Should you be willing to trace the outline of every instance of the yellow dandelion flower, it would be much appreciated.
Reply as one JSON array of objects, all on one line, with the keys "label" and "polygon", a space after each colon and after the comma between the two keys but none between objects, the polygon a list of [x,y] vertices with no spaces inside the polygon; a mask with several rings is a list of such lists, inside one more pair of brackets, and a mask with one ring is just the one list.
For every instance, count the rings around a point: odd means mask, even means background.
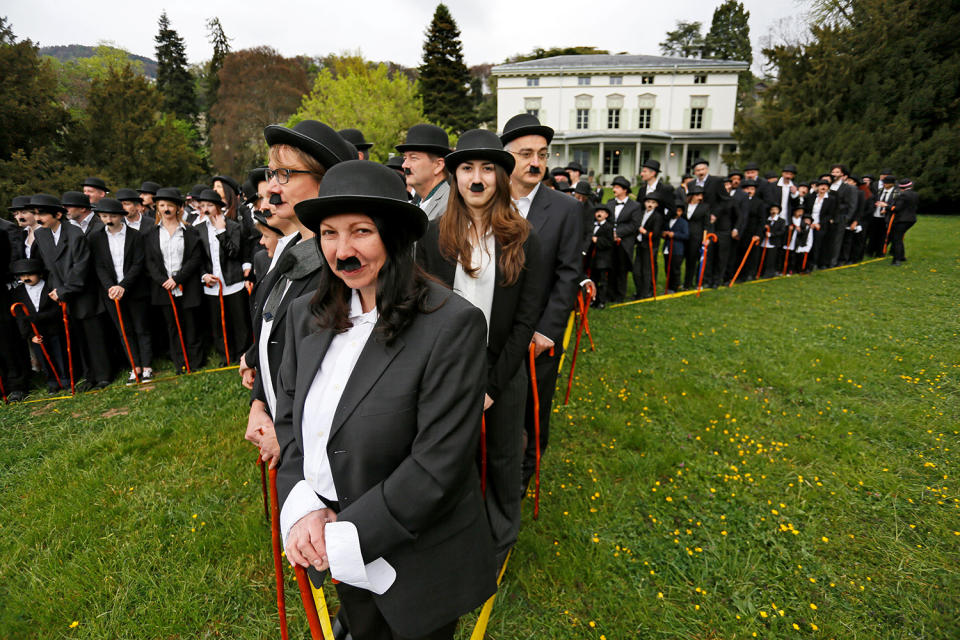
[{"label": "yellow dandelion flower", "polygon": [[767,618],[768,616],[767,612],[762,610],[759,613],[762,618]]},{"label": "yellow dandelion flower", "polygon": [[662,599],[664,598],[664,594],[662,592],[658,592],[657,597],[658,599]]},{"label": "yellow dandelion flower", "polygon": [[811,605],[809,605],[812,610],[817,610],[818,608],[816,604],[812,603],[809,604]]},{"label": "yellow dandelion flower", "polygon": [[799,625],[797,623],[793,623],[792,625],[793,629],[799,631],[800,629]]},{"label": "yellow dandelion flower", "polygon": [[79,621],[75,620],[70,623],[69,628],[75,628],[79,625]]},{"label": "yellow dandelion flower", "polygon": [[811,629],[814,631],[818,631],[819,629],[817,625],[813,623],[810,623]]}]

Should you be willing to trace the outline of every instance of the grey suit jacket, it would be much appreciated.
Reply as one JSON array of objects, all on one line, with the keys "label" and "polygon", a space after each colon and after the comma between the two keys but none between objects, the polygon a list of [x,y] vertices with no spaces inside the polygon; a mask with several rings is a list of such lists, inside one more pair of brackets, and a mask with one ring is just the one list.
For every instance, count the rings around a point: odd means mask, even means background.
[{"label": "grey suit jacket", "polygon": [[444,181],[440,185],[437,190],[427,202],[425,206],[421,205],[421,209],[425,212],[429,221],[435,220],[443,214],[446,209],[450,191],[450,186],[448,182]]},{"label": "grey suit jacket", "polygon": [[[384,593],[372,598],[390,627],[403,637],[420,637],[482,604],[496,590],[494,554],[475,461],[479,440],[485,376],[485,322],[481,311],[439,284],[430,282],[427,306],[433,313],[420,313],[392,343],[386,344],[375,330],[366,343],[346,384],[333,418],[326,447],[339,500],[338,520],[356,524],[364,563],[382,556],[397,572],[396,582]],[[283,446],[277,480],[281,506],[304,475],[302,420],[306,396],[334,337],[331,330],[319,330],[309,308],[312,293],[294,301],[287,315],[286,345],[278,381],[276,426],[295,435]]]}]

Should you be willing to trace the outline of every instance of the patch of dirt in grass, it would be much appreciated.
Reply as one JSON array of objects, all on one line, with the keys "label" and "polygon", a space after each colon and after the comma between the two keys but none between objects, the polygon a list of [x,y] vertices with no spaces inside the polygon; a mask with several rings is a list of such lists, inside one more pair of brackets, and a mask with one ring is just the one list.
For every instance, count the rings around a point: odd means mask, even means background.
[{"label": "patch of dirt in grass", "polygon": [[112,408],[102,413],[102,417],[107,418],[124,415],[128,415],[130,412],[129,408],[123,407],[115,407],[117,408]]}]

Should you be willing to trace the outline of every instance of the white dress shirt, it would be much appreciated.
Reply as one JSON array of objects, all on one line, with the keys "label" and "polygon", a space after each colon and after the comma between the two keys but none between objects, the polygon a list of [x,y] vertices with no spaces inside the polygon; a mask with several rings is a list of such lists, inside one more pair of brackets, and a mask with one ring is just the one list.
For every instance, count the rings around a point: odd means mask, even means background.
[{"label": "white dress shirt", "polygon": [[521,216],[526,219],[533,201],[540,187],[539,181],[536,186],[525,196],[513,200]]},{"label": "white dress shirt", "polygon": [[782,177],[777,181],[777,186],[781,188],[781,211],[784,212],[788,211],[788,203],[791,193],[790,187],[793,186],[793,182]]},{"label": "white dress shirt", "polygon": [[615,200],[614,217],[614,223],[618,222],[619,217],[624,207],[626,202],[630,198],[626,198],[623,200]]},{"label": "white dress shirt", "polygon": [[[218,229],[207,219],[206,224],[212,269],[212,274],[219,279],[223,286],[222,292],[224,296],[232,295],[240,291],[245,285],[242,279],[232,284],[227,284],[223,275],[222,268],[220,261],[220,250],[219,233],[225,233],[225,231]],[[211,286],[204,285],[204,295],[219,296],[220,292],[220,284],[216,283]]]},{"label": "white dress shirt", "polygon": [[815,224],[820,224],[820,220],[821,212],[823,204],[827,197],[825,194],[822,198],[818,193],[818,195],[814,202],[811,213],[812,219]]},{"label": "white dress shirt", "polygon": [[38,312],[42,296],[42,291],[45,285],[45,282],[43,278],[39,279],[37,284],[32,285],[25,283],[24,284],[29,297],[34,306],[34,312]]},{"label": "white dress shirt", "polygon": [[82,230],[85,235],[92,219],[95,214],[90,213],[81,221],[79,221],[74,219],[70,219],[70,222]]},{"label": "white dress shirt", "polygon": [[138,231],[139,231],[144,220],[144,218],[141,213],[136,221],[132,221],[129,216],[125,218],[126,225]]},{"label": "white dress shirt", "polygon": [[640,225],[640,229],[638,230],[637,239],[638,243],[642,243],[647,235],[648,235],[643,227],[650,217],[652,215],[656,212],[656,209],[651,210],[645,210]]},{"label": "white dress shirt", "polygon": [[697,203],[692,203],[687,205],[687,212],[686,210],[687,219],[690,220],[694,214],[698,205]]},{"label": "white dress shirt", "polygon": [[52,232],[53,237],[55,246],[58,246],[62,230],[62,223],[57,226],[56,230]]},{"label": "white dress shirt", "polygon": [[473,246],[471,254],[472,268],[480,268],[475,278],[467,273],[458,260],[453,285],[453,291],[461,296],[483,312],[487,325],[489,338],[490,317],[496,282],[495,251],[495,242],[492,232],[488,232],[485,236],[481,247]]},{"label": "white dress shirt", "polygon": [[[878,200],[889,203],[892,201],[892,197],[893,187],[891,187],[881,191]],[[876,205],[873,217],[878,218],[884,218],[886,209]]]},{"label": "white dress shirt", "polygon": [[[184,251],[184,241],[185,225],[181,221],[172,236],[162,223],[159,228],[159,243],[164,262],[164,266],[168,277],[172,277],[181,270]],[[171,292],[175,298],[183,295],[181,287],[175,287]]]},{"label": "white dress shirt", "polygon": [[284,236],[279,239],[275,248],[274,253],[269,266],[268,272],[273,270],[286,247],[299,232],[298,231],[294,231],[289,234]]},{"label": "white dress shirt", "polygon": [[123,280],[124,272],[124,249],[125,245],[126,229],[125,225],[120,225],[120,231],[116,232],[111,232],[108,228],[106,232],[108,240],[108,244],[118,285]]}]

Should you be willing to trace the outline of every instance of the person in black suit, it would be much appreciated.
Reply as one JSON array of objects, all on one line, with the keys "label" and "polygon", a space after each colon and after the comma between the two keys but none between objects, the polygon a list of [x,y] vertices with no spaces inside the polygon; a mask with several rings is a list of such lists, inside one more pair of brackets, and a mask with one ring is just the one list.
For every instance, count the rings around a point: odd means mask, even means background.
[{"label": "person in black suit", "polygon": [[104,307],[97,289],[96,280],[87,239],[79,226],[63,222],[66,210],[55,197],[45,194],[37,194],[31,198],[31,206],[37,210],[37,219],[42,228],[35,230],[35,248],[44,263],[52,291],[48,294],[53,301],[66,303],[73,353],[81,356],[85,381],[77,386],[80,391],[94,387],[100,389],[109,385],[113,377],[104,329]]},{"label": "person in black suit", "polygon": [[730,197],[727,190],[724,186],[724,179],[709,174],[709,162],[705,159],[699,158],[694,161],[693,167],[694,179],[693,184],[695,184],[703,189],[703,200],[712,212],[716,213],[720,208],[722,204],[730,200]]},{"label": "person in black suit", "polygon": [[82,231],[85,237],[89,237],[92,232],[102,229],[103,225],[98,216],[94,215],[92,209],[92,202],[86,194],[75,191],[67,191],[62,194],[61,201],[66,210],[66,217],[70,222]]},{"label": "person in black suit", "polygon": [[17,402],[24,400],[28,391],[30,370],[30,361],[24,342],[18,338],[13,319],[8,312],[12,302],[8,284],[12,282],[14,275],[11,271],[11,255],[12,246],[4,239],[0,244],[0,373],[8,401]]},{"label": "person in black suit", "polygon": [[883,247],[886,236],[887,224],[886,219],[888,206],[892,205],[899,193],[895,186],[896,178],[891,175],[883,175],[873,206],[870,211],[871,222],[868,229],[868,236],[867,254],[873,257],[879,257],[883,255]]},{"label": "person in black suit", "polygon": [[906,177],[898,181],[897,186],[899,190],[898,196],[888,208],[889,215],[893,217],[893,223],[891,227],[890,237],[893,255],[892,265],[897,266],[906,261],[904,242],[904,237],[907,231],[916,223],[919,204],[919,197],[913,189],[913,182]]},{"label": "person in black suit", "polygon": [[657,160],[649,159],[644,161],[640,169],[641,182],[638,186],[637,203],[642,203],[641,199],[648,194],[655,193],[659,194],[662,205],[658,210],[661,216],[661,221],[664,222],[674,216],[674,206],[677,196],[673,187],[662,180],[660,174],[661,165]]},{"label": "person in black suit", "polygon": [[635,214],[634,219],[637,228],[635,250],[632,273],[636,292],[634,299],[643,299],[655,295],[654,286],[656,274],[656,255],[658,251],[663,223],[661,211],[668,204],[673,195],[665,193],[650,192],[645,195],[643,204],[644,208],[641,212]]},{"label": "person in black suit", "polygon": [[829,222],[824,239],[824,246],[820,256],[824,267],[834,267],[840,264],[841,254],[845,232],[857,210],[859,198],[856,188],[846,183],[849,171],[844,164],[834,164],[829,171],[833,182],[830,188],[833,197],[837,198],[832,218]]},{"label": "person in black suit", "polygon": [[783,268],[781,258],[787,234],[787,224],[780,210],[779,204],[773,204],[768,207],[768,215],[764,222],[760,247],[761,251],[761,261],[759,268],[762,277],[767,278],[775,276]]},{"label": "person in black suit", "polygon": [[[156,219],[150,214],[148,209],[142,202],[142,194],[132,189],[128,189],[124,188],[117,191],[116,198],[122,205],[125,212],[124,222],[129,227],[143,233],[152,226],[156,225]],[[152,203],[152,194],[150,194],[151,200]]]},{"label": "person in black suit", "polygon": [[516,488],[522,479],[524,420],[528,383],[526,368],[528,349],[539,315],[543,283],[539,241],[529,222],[522,218],[511,200],[509,177],[515,165],[514,157],[504,150],[495,132],[471,129],[460,136],[455,151],[445,157],[446,165],[455,180],[445,213],[430,223],[426,234],[417,244],[417,261],[427,271],[485,313],[488,327],[487,350],[487,380],[484,406],[486,421],[486,482],[485,503],[499,565],[517,540],[520,527],[521,497]]},{"label": "person in black suit", "polygon": [[663,257],[665,278],[665,292],[669,294],[676,293],[680,286],[680,272],[683,261],[686,242],[689,238],[689,226],[685,215],[687,206],[678,206],[674,208],[675,214],[664,225],[661,233],[664,239]]},{"label": "person in black suit", "polygon": [[624,176],[616,176],[612,182],[613,198],[606,203],[608,208],[614,211],[611,220],[614,227],[616,246],[614,250],[614,265],[612,271],[611,302],[620,302],[625,299],[627,292],[627,280],[628,274],[633,272],[634,249],[639,222],[638,217],[642,215],[643,208],[635,201],[630,199],[631,187],[630,183]]},{"label": "person in black suit", "polygon": [[824,242],[829,220],[833,219],[837,200],[829,189],[830,183],[827,179],[819,179],[812,183],[815,188],[809,203],[809,211],[811,219],[811,227],[813,234],[813,245],[810,253],[809,270],[813,271],[823,267],[824,256],[823,258]]},{"label": "person in black suit", "polygon": [[[745,197],[740,206],[742,225],[741,244],[744,254],[749,250],[749,254],[739,277],[739,281],[749,281],[755,279],[760,254],[762,250],[760,244],[766,212],[766,206],[762,200],[757,194],[757,184],[755,180],[746,179],[740,184]],[[743,262],[743,256],[740,257],[737,267]],[[753,244],[751,249],[751,240]]]},{"label": "person in black suit", "polygon": [[15,220],[19,228],[15,233],[14,244],[18,247],[14,249],[11,244],[11,254],[27,259],[36,257],[34,250],[35,230],[40,227],[36,220],[35,211],[30,205],[30,196],[16,196],[10,208],[14,215]]},{"label": "person in black suit", "polygon": [[[500,137],[506,150],[514,156],[516,164],[511,175],[512,196],[521,215],[531,223],[540,241],[545,283],[539,304],[539,317],[533,339],[539,403],[540,451],[545,451],[549,438],[549,421],[562,350],[562,339],[570,313],[574,306],[583,271],[580,246],[581,232],[581,205],[572,197],[539,185],[548,155],[548,146],[553,136],[553,130],[540,124],[536,116],[520,114],[508,120]],[[528,394],[525,427],[527,436],[523,470],[523,492],[534,473],[536,453],[534,410],[532,394]]]},{"label": "person in black suit", "polygon": [[699,267],[701,256],[701,249],[707,227],[710,223],[711,208],[703,202],[703,188],[691,182],[688,192],[685,215],[688,225],[688,232],[689,236],[684,248],[685,262],[683,285],[685,289],[691,289],[697,286],[699,275]]},{"label": "person in black suit", "polygon": [[585,270],[588,268],[593,248],[592,237],[592,230],[594,226],[594,215],[597,203],[598,202],[595,194],[586,180],[582,180],[577,182],[571,195],[581,204],[581,229],[582,235],[581,252],[584,258],[584,266]]},{"label": "person in black suit", "polygon": [[353,640],[391,638],[452,639],[459,617],[480,605],[496,590],[494,555],[474,461],[479,441],[485,382],[485,325],[483,312],[415,269],[413,244],[427,229],[426,214],[406,200],[404,188],[387,167],[359,159],[338,163],[326,173],[316,198],[299,202],[294,209],[301,222],[320,237],[326,267],[316,293],[296,299],[287,315],[286,345],[278,379],[276,430],[293,434],[284,444],[277,475],[281,530],[288,561],[306,567],[316,583],[329,567]]},{"label": "person in black suit", "polygon": [[[169,187],[158,189],[155,199],[156,210],[161,221],[142,235],[147,272],[151,281],[151,304],[161,308],[166,322],[171,359],[178,375],[184,372],[188,360],[191,370],[198,369],[203,366],[202,342],[196,324],[195,314],[202,301],[202,284],[200,278],[204,262],[203,248],[197,231],[183,223],[183,198],[177,189]],[[177,327],[177,320],[182,331],[183,345]]]},{"label": "person in black suit", "polygon": [[[27,308],[27,314],[18,308],[15,315],[21,338],[29,343],[34,355],[47,375],[47,386],[51,393],[61,389],[68,389],[70,384],[68,366],[62,338],[63,329],[61,308],[49,296],[51,289],[43,277],[43,261],[36,259],[23,259],[14,261],[11,265],[11,273],[19,278],[21,285],[14,288],[11,293],[12,304],[21,303]],[[55,371],[51,369],[44,353],[44,348],[52,361]],[[34,326],[37,330],[38,336],[33,331]]]},{"label": "person in black suit", "polygon": [[[153,348],[149,325],[149,289],[147,285],[143,241],[140,232],[124,223],[125,208],[117,199],[103,198],[94,207],[94,211],[102,220],[104,227],[90,234],[89,240],[95,271],[99,281],[107,312],[113,321],[121,341],[125,332],[133,362],[127,384],[136,383],[138,376],[142,382],[153,379]],[[122,329],[116,305],[118,300],[123,321]],[[125,345],[120,345],[126,357]]]},{"label": "person in black suit", "polygon": [[614,239],[613,224],[609,221],[610,211],[607,205],[595,202],[593,206],[594,210],[594,220],[590,241],[591,249],[588,253],[591,258],[587,275],[595,281],[597,289],[597,295],[591,306],[603,309],[608,301],[611,270],[613,265],[613,252],[616,247]]},{"label": "person in black suit", "polygon": [[154,202],[154,198],[160,186],[158,183],[151,181],[144,181],[136,191],[140,194],[143,207],[143,213],[156,221],[156,215]]}]

